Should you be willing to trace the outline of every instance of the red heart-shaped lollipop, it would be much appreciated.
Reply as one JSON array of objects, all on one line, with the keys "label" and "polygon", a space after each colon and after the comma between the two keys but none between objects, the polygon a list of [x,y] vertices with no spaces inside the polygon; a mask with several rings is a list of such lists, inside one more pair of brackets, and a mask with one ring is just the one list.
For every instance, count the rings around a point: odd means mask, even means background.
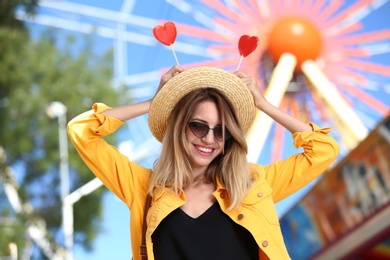
[{"label": "red heart-shaped lollipop", "polygon": [[238,45],[239,53],[244,57],[248,56],[250,54],[257,48],[259,40],[259,38],[255,36],[244,35],[240,37]]},{"label": "red heart-shaped lollipop", "polygon": [[162,26],[159,25],[153,28],[153,33],[156,39],[162,43],[163,44],[168,46],[172,45],[175,41],[177,33],[175,25],[173,22],[167,22]]}]

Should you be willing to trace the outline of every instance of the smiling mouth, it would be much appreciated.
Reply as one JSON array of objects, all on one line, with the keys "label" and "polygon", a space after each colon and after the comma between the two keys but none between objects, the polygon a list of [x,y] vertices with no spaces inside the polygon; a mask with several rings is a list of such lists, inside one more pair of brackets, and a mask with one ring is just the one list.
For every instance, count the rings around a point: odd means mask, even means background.
[{"label": "smiling mouth", "polygon": [[209,153],[212,152],[212,149],[208,148],[200,147],[198,147],[198,151],[199,150],[203,152]]}]

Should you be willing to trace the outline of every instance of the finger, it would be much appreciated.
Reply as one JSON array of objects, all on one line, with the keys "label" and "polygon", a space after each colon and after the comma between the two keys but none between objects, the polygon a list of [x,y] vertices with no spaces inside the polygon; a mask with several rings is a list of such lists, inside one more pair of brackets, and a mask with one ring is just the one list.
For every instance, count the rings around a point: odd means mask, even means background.
[{"label": "finger", "polygon": [[176,64],[175,66],[173,66],[167,71],[166,71],[165,75],[172,75],[175,71],[179,70],[178,69]]},{"label": "finger", "polygon": [[181,67],[177,65],[173,66],[169,71],[170,73],[174,73],[178,72],[179,73],[185,70]]},{"label": "finger", "polygon": [[248,76],[246,74],[240,71],[237,71],[233,73],[240,78],[245,78]]}]

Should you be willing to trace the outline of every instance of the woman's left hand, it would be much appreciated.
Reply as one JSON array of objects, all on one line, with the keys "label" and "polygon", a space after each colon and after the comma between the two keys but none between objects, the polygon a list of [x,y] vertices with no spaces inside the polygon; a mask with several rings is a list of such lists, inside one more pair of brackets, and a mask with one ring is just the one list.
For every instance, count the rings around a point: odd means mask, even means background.
[{"label": "woman's left hand", "polygon": [[233,73],[240,78],[245,84],[248,87],[252,94],[254,99],[255,105],[257,108],[261,109],[262,105],[269,102],[265,99],[265,98],[261,91],[255,78],[248,76],[242,72],[241,71],[237,71]]}]

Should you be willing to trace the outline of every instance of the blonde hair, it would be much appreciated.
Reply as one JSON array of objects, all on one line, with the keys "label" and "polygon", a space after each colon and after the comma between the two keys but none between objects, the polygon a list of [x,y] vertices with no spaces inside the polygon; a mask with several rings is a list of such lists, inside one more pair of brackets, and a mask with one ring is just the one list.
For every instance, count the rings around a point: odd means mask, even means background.
[{"label": "blonde hair", "polygon": [[224,142],[224,147],[223,152],[212,161],[206,171],[205,176],[205,181],[209,183],[216,183],[218,177],[223,186],[227,189],[230,200],[229,211],[239,206],[243,198],[251,185],[253,180],[249,170],[249,165],[246,157],[248,148],[245,138],[234,111],[226,98],[217,90],[208,88],[206,89],[199,89],[189,93],[179,101],[172,113],[169,120],[167,129],[162,142],[162,150],[159,158],[156,162],[154,172],[150,175],[149,190],[151,194],[156,187],[170,187],[174,192],[178,193],[180,189],[184,189],[190,185],[194,180],[192,173],[191,163],[189,157],[189,148],[186,138],[186,129],[191,118],[198,104],[204,101],[209,100],[213,101],[218,107],[223,129],[227,128],[232,137]]}]

